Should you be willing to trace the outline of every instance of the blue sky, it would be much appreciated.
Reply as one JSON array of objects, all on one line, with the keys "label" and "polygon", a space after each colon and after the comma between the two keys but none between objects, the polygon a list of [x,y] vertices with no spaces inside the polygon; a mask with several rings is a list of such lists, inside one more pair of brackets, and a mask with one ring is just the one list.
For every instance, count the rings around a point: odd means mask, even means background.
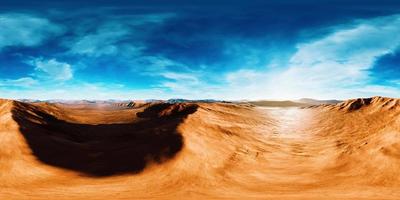
[{"label": "blue sky", "polygon": [[322,99],[341,99],[379,95],[383,96],[400,97],[400,1],[335,1],[331,0],[323,1],[306,0],[294,1],[237,1],[186,1],[182,0],[168,1],[158,0],[136,1],[80,1],[57,2],[45,0],[38,2],[15,0],[11,1],[3,0],[0,6],[0,98],[60,99],[163,99],[174,98],[205,99],[209,98],[230,100],[251,99],[295,99],[304,97]]}]

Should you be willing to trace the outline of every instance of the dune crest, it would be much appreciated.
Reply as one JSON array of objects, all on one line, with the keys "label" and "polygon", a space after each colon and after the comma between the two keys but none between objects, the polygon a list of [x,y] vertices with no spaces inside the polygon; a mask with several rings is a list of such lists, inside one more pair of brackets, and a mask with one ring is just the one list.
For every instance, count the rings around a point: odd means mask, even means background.
[{"label": "dune crest", "polygon": [[328,104],[321,105],[311,106],[311,108],[318,108],[323,107],[328,108],[333,110],[337,110],[350,111],[348,112],[366,109],[372,111],[378,111],[395,110],[400,109],[400,99],[376,96],[377,97],[365,98],[360,98],[347,100],[341,103],[336,104],[332,104],[326,105]]}]

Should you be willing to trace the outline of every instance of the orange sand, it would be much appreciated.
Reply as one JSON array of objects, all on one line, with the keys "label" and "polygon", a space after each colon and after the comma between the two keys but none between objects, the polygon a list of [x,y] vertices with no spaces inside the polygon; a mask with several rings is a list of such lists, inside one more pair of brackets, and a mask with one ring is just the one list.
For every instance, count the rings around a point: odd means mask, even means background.
[{"label": "orange sand", "polygon": [[0,199],[191,199],[214,199],[218,198],[235,199],[400,199],[400,100],[380,97],[351,100],[335,105],[324,105],[305,108],[289,108],[271,109],[223,103],[197,104],[182,103],[173,105],[160,103],[137,105],[125,108],[108,106],[90,107],[41,103],[30,104],[0,99]]}]

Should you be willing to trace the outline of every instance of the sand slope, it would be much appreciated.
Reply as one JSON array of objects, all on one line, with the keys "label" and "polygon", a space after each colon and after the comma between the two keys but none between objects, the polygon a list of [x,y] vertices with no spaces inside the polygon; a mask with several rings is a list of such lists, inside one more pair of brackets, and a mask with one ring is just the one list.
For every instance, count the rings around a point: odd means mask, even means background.
[{"label": "sand slope", "polygon": [[213,199],[217,198],[244,199],[400,199],[400,100],[380,97],[368,99],[356,99],[333,105],[322,105],[302,109],[298,108],[272,109],[220,103],[186,103],[174,104],[156,103],[120,109],[66,106],[42,103],[32,104],[0,100],[0,199],[89,199]]}]

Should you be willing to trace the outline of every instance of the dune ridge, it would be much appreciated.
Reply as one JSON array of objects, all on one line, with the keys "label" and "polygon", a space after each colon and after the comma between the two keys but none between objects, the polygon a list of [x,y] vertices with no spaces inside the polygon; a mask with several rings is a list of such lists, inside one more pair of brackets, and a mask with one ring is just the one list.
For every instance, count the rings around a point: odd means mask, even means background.
[{"label": "dune ridge", "polygon": [[376,97],[366,98],[360,98],[347,100],[341,103],[335,104],[328,104],[312,106],[310,106],[316,108],[321,107],[325,107],[330,109],[339,110],[350,111],[354,111],[362,109],[368,109],[378,111],[397,109],[399,109],[400,107],[400,99],[391,98],[387,97],[375,96]]}]

